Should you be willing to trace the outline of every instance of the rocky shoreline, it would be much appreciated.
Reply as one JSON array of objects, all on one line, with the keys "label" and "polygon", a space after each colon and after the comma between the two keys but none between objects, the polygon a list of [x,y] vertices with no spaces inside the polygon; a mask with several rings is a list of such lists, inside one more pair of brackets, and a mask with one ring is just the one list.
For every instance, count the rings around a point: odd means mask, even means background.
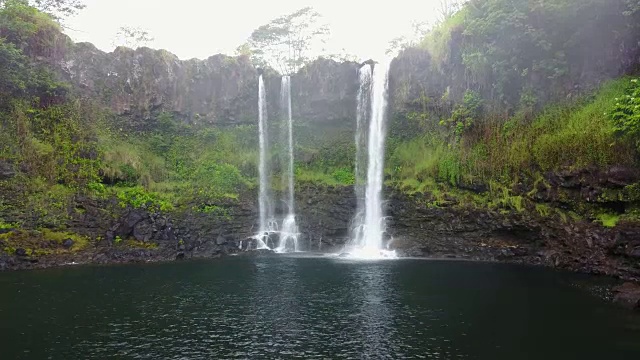
[{"label": "rocky shoreline", "polygon": [[[497,209],[479,208],[458,203],[454,200],[432,207],[424,195],[409,195],[387,188],[386,212],[389,233],[393,239],[390,245],[402,257],[441,258],[514,263],[541,266],[576,272],[608,276],[630,284],[618,289],[617,298],[629,307],[639,306],[640,294],[637,288],[640,278],[640,223],[622,221],[610,229],[593,222],[564,219],[560,216],[543,216],[535,211],[506,211]],[[143,209],[121,208],[111,200],[98,200],[78,196],[73,206],[83,209],[69,223],[68,230],[92,239],[91,243],[78,251],[71,251],[72,239],[54,243],[33,240],[32,245],[49,244],[46,253],[18,248],[11,254],[0,255],[0,270],[21,270],[85,264],[109,264],[162,262],[254,253],[257,244],[251,238],[257,213],[252,194],[246,194],[239,201],[225,205],[229,213],[223,216],[186,211],[164,214]],[[296,193],[301,243],[304,249],[315,252],[338,252],[350,236],[350,220],[356,205],[355,193],[351,187],[325,187],[305,186]],[[39,233],[24,231],[23,238]],[[22,230],[4,229],[4,233]]]}]

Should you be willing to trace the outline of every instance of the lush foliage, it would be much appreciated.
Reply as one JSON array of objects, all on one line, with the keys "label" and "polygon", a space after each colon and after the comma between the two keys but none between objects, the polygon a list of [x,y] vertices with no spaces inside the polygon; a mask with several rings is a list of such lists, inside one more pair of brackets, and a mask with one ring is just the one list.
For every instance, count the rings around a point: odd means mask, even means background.
[{"label": "lush foliage", "polygon": [[626,136],[632,137],[640,150],[640,81],[636,78],[630,80],[627,88],[623,96],[615,99],[616,103],[611,114],[613,120],[617,131]]},{"label": "lush foliage", "polygon": [[526,95],[535,103],[563,96],[575,89],[567,88],[578,72],[604,71],[614,74],[621,64],[628,63],[637,47],[637,40],[630,28],[637,25],[638,15],[636,1],[624,0],[565,0],[561,1],[523,0],[471,0],[464,8],[432,31],[424,39],[422,44],[430,53],[435,66],[441,69],[452,81],[452,93],[463,94],[465,89],[474,89],[496,109],[515,109]]},{"label": "lush foliage", "polygon": [[[425,180],[433,178],[453,184],[495,181],[509,181],[521,174],[534,178],[539,171],[559,170],[564,167],[584,168],[590,166],[631,165],[635,163],[634,150],[626,139],[616,137],[614,122],[608,114],[625,92],[629,79],[625,78],[605,84],[595,97],[563,105],[550,105],[531,122],[523,123],[517,114],[506,121],[490,120],[487,114],[478,126],[454,142],[448,142],[448,130],[436,129],[405,141],[390,141],[389,172],[393,179],[402,183],[417,181],[416,186]],[[480,120],[484,117],[474,116],[470,119]],[[463,104],[458,109],[465,109]]]}]

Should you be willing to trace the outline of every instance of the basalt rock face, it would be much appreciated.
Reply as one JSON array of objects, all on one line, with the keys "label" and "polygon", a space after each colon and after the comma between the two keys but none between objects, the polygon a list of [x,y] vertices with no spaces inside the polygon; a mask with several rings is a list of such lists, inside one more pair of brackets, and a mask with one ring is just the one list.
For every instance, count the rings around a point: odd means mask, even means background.
[{"label": "basalt rock face", "polygon": [[140,48],[136,50],[120,47],[111,53],[106,53],[85,42],[71,47],[61,65],[64,75],[85,95],[101,101],[117,114],[129,116],[135,128],[154,125],[147,122],[160,111],[171,112],[190,122],[229,123],[239,123],[252,121],[257,118],[257,72],[246,56],[237,58],[221,55],[213,56],[205,60],[193,60],[181,61],[174,55],[164,50],[154,50],[147,48]]},{"label": "basalt rock face", "polygon": [[305,248],[312,251],[337,252],[348,240],[350,236],[350,224],[356,208],[356,196],[352,187],[318,187],[308,186],[303,188],[296,194],[298,222],[302,243]]},{"label": "basalt rock face", "polygon": [[[136,50],[120,47],[109,53],[102,52],[89,43],[79,43],[70,47],[59,64],[63,78],[71,82],[80,94],[100,101],[118,115],[126,118],[125,124],[135,130],[143,130],[153,127],[156,116],[163,111],[171,113],[177,118],[190,123],[207,123],[219,125],[255,124],[258,117],[258,71],[246,56],[232,57],[224,55],[216,55],[204,60],[181,60],[167,51],[142,48]],[[357,63],[339,63],[332,60],[320,59],[308,65],[292,76],[293,116],[301,121],[314,123],[337,122],[355,118],[355,100],[358,87]],[[260,70],[264,77],[267,96],[267,108],[269,119],[281,119],[280,98],[281,76],[271,69]]]},{"label": "basalt rock face", "polygon": [[295,119],[299,119],[317,124],[327,125],[346,124],[350,129],[355,122],[356,102],[359,84],[358,73],[359,66],[357,63],[347,62],[340,63],[329,59],[318,59],[303,68],[292,77],[292,113]]},{"label": "basalt rock face", "polygon": [[622,223],[614,228],[604,228],[600,225],[585,221],[566,221],[558,217],[543,217],[533,212],[501,212],[494,210],[471,208],[450,204],[440,207],[429,207],[421,196],[413,197],[395,192],[389,199],[387,212],[390,235],[394,238],[392,245],[402,256],[443,257],[483,260],[505,261],[549,266],[580,272],[609,275],[636,281],[640,280],[640,263],[635,252],[640,246],[640,226],[636,223]]}]

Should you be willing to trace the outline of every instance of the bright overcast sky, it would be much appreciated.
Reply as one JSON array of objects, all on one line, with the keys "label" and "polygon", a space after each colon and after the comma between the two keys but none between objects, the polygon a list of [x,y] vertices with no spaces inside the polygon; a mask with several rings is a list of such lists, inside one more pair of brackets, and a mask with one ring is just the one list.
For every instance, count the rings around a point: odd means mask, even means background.
[{"label": "bright overcast sky", "polygon": [[76,41],[87,41],[106,51],[113,51],[112,41],[121,26],[139,27],[148,30],[155,39],[149,46],[168,50],[182,59],[197,58],[203,59],[218,53],[233,54],[237,46],[244,42],[254,29],[279,16],[290,13],[309,5],[324,16],[324,21],[331,27],[331,37],[327,46],[330,52],[337,53],[343,48],[362,59],[382,57],[391,38],[412,33],[411,21],[432,21],[441,0],[396,0],[389,2],[374,0],[183,0],[176,1],[162,0],[85,0],[87,7],[78,15],[66,21],[66,26],[72,30],[65,31]]}]

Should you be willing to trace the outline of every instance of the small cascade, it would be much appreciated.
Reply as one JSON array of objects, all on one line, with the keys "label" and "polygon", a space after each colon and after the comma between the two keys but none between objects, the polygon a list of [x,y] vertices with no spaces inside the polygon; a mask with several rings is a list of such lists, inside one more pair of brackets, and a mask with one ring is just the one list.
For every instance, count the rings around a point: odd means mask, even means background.
[{"label": "small cascade", "polygon": [[283,76],[281,84],[281,109],[286,109],[283,115],[287,125],[287,136],[288,152],[284,155],[285,159],[283,163],[287,162],[286,172],[286,176],[282,176],[285,183],[286,191],[283,200],[287,207],[287,214],[283,221],[281,230],[279,236],[279,244],[275,251],[280,252],[295,252],[299,251],[298,240],[298,227],[296,223],[295,210],[294,185],[293,121],[292,116],[291,91],[291,80],[290,76]]},{"label": "small cascade", "polygon": [[266,93],[262,74],[260,74],[258,79],[259,85],[259,98],[258,102],[259,116],[259,145],[260,149],[259,160],[259,233],[254,237],[258,243],[257,245],[258,249],[269,249],[270,234],[277,231],[276,223],[273,218],[273,204],[271,200],[270,183],[270,177],[271,173],[268,158],[268,125],[266,103]]},{"label": "small cascade", "polygon": [[[382,193],[384,174],[384,159],[386,128],[387,96],[388,88],[388,65],[376,64],[370,77],[370,88],[367,80],[367,73],[372,68],[366,64],[360,71],[360,89],[358,103],[358,130],[360,134],[356,133],[356,147],[360,146],[362,139],[363,126],[365,114],[363,108],[367,108],[366,98],[370,98],[370,109],[367,143],[366,185],[364,189],[364,206],[356,215],[354,222],[354,236],[347,251],[352,256],[358,258],[395,258],[395,252],[386,250],[384,239],[386,228],[385,220],[382,208],[383,198]],[[361,159],[357,157],[356,178],[360,175]],[[361,190],[356,186],[357,195],[362,198]],[[370,97],[363,94],[370,89]]]}]

